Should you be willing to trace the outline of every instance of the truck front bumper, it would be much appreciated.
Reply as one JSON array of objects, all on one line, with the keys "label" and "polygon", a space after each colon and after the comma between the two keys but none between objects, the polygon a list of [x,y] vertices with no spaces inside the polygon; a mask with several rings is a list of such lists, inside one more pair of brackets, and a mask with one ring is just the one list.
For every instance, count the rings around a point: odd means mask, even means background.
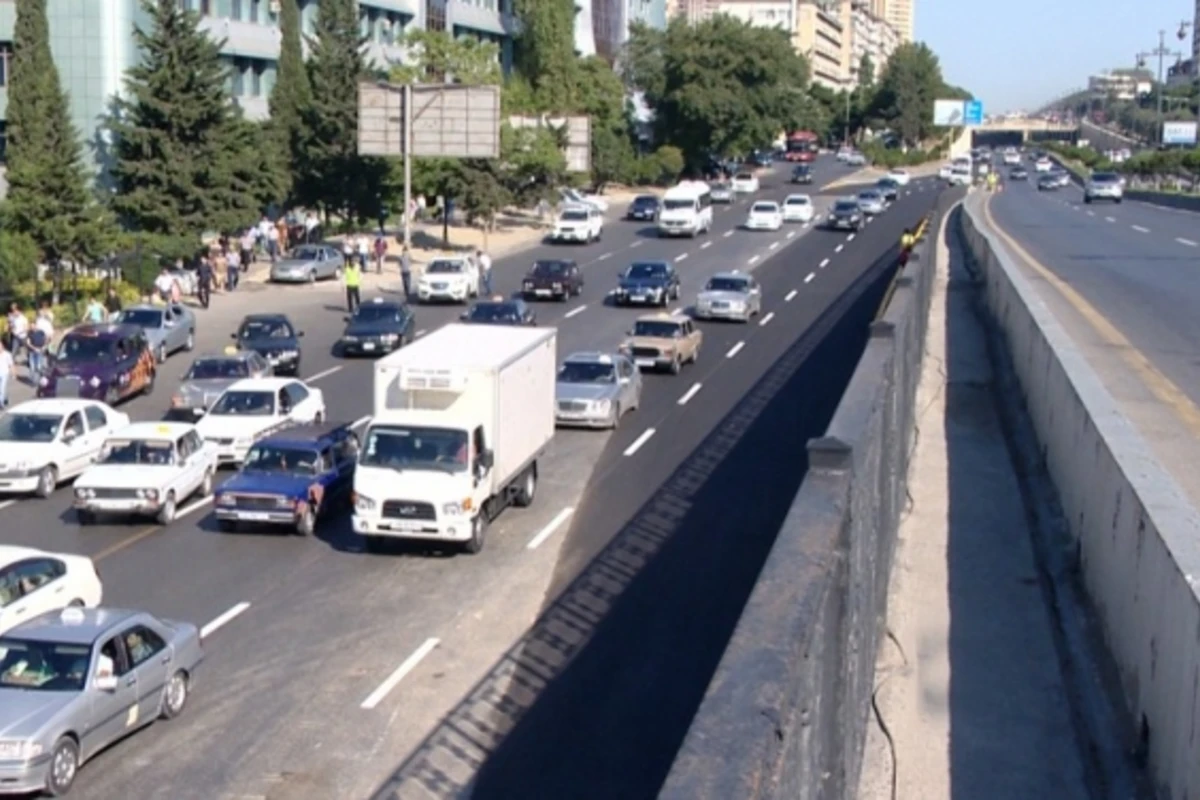
[{"label": "truck front bumper", "polygon": [[416,540],[464,542],[471,538],[472,522],[469,517],[446,517],[435,521],[390,519],[376,516],[368,516],[356,513],[352,517],[354,533],[365,536],[374,536]]}]

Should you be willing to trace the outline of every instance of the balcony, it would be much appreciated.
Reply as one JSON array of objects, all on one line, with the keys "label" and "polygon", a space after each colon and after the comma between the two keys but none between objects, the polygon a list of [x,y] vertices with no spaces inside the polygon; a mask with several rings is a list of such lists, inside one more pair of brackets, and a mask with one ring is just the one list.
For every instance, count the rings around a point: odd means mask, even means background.
[{"label": "balcony", "polygon": [[200,22],[200,27],[216,40],[225,40],[221,52],[228,55],[277,61],[280,51],[280,32],[277,26],[238,21],[226,18],[203,17]]},{"label": "balcony", "polygon": [[514,36],[520,31],[516,20],[511,14],[504,14],[497,10],[487,9],[475,5],[464,0],[447,0],[447,27],[458,26],[499,36]]}]

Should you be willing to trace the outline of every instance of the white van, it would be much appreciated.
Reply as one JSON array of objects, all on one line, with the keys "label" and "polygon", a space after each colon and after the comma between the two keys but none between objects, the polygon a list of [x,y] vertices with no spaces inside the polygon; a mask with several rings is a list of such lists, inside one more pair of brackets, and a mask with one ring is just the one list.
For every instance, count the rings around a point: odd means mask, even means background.
[{"label": "white van", "polygon": [[713,214],[711,192],[709,185],[701,181],[681,183],[668,190],[663,196],[658,222],[658,236],[685,236],[694,237],[701,233],[708,233],[712,227]]}]

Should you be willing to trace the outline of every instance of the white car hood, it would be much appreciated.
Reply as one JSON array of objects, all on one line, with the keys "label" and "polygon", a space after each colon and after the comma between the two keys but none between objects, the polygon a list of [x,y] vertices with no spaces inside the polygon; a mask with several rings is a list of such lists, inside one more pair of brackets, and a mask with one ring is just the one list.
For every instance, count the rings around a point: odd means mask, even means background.
[{"label": "white car hood", "polygon": [[748,221],[752,223],[767,223],[779,220],[780,214],[775,212],[751,212],[748,217]]},{"label": "white car hood", "polygon": [[214,415],[210,413],[201,419],[196,425],[197,431],[203,438],[239,438],[256,435],[270,428],[278,426],[284,419],[277,416],[250,416]]},{"label": "white car hood", "polygon": [[179,467],[167,465],[156,466],[152,465],[97,464],[88,468],[74,483],[75,488],[106,488],[129,489],[157,488],[178,474]]},{"label": "white car hood", "polygon": [[394,499],[430,502],[440,509],[443,503],[461,501],[470,494],[472,484],[469,472],[453,473],[417,469],[398,471],[387,468],[360,465],[356,467],[354,482],[354,492],[377,502],[376,510],[385,500]]},{"label": "white car hood", "polygon": [[786,214],[809,215],[813,214],[813,206],[810,204],[785,204],[782,211]]},{"label": "white car hood", "polygon": [[10,442],[0,442],[0,472],[17,463],[26,463],[36,466],[46,465],[50,460],[50,455],[54,445],[50,443]]}]

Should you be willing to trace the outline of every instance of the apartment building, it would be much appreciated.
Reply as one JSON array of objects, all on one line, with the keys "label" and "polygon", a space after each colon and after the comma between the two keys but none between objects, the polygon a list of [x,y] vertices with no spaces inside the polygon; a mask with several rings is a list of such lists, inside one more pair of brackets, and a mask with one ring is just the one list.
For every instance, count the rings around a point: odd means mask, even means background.
[{"label": "apartment building", "polygon": [[[48,0],[51,47],[63,84],[70,98],[72,119],[93,153],[103,150],[107,135],[103,123],[110,109],[112,98],[122,92],[125,72],[141,58],[133,37],[134,26],[146,26],[149,21],[138,0]],[[368,58],[382,68],[404,60],[404,51],[400,44],[405,34],[416,27],[449,31],[499,43],[505,68],[511,63],[511,42],[515,27],[510,0],[359,0],[360,21]],[[178,0],[184,7],[202,14],[202,26],[223,44],[220,52],[231,68],[227,84],[231,95],[249,118],[261,119],[267,115],[269,95],[274,84],[280,45],[278,0]],[[0,0],[0,144],[7,105],[7,53],[11,53],[15,11],[13,0]],[[313,32],[320,0],[299,0],[303,28],[309,33]]]},{"label": "apartment building", "polygon": [[1154,80],[1153,75],[1149,71],[1132,69],[1114,69],[1101,74],[1089,76],[1088,83],[1089,91],[1096,95],[1100,95],[1121,101],[1130,101],[1140,96],[1148,94],[1153,90]]},{"label": "apartment building", "polygon": [[[596,54],[610,61],[615,61],[624,45],[628,40],[631,26],[638,22],[657,28],[665,28],[668,18],[668,0],[591,0],[591,23]],[[576,33],[578,39],[580,20],[576,14]],[[577,0],[577,7],[579,2],[588,2],[588,0]]]},{"label": "apartment building", "polygon": [[667,0],[667,14],[668,18],[680,17],[693,24],[708,18],[716,14],[721,0]]},{"label": "apartment building", "polygon": [[796,11],[796,33],[794,40],[797,50],[808,58],[812,82],[836,91],[844,89],[849,81],[848,57],[849,53],[849,20],[844,18],[848,2],[836,0],[798,0]]},{"label": "apartment building", "polygon": [[719,0],[715,13],[726,15],[758,27],[779,28],[787,32],[794,41],[797,34],[798,8],[800,0]]},{"label": "apartment building", "polygon": [[858,87],[864,78],[859,72],[865,56],[869,58],[874,68],[873,78],[877,80],[881,72],[900,42],[899,34],[879,12],[885,10],[880,0],[854,0],[849,10],[849,37],[848,72],[849,82],[852,87]]},{"label": "apartment building", "polygon": [[[894,28],[898,35],[901,43],[914,42],[914,12],[915,0],[883,0],[876,4],[875,14],[884,19]],[[878,8],[879,4],[883,8]]]},{"label": "apartment building", "polygon": [[596,55],[596,42],[592,17],[592,0],[574,0],[575,13],[574,32],[574,46],[577,54],[584,57]]}]

